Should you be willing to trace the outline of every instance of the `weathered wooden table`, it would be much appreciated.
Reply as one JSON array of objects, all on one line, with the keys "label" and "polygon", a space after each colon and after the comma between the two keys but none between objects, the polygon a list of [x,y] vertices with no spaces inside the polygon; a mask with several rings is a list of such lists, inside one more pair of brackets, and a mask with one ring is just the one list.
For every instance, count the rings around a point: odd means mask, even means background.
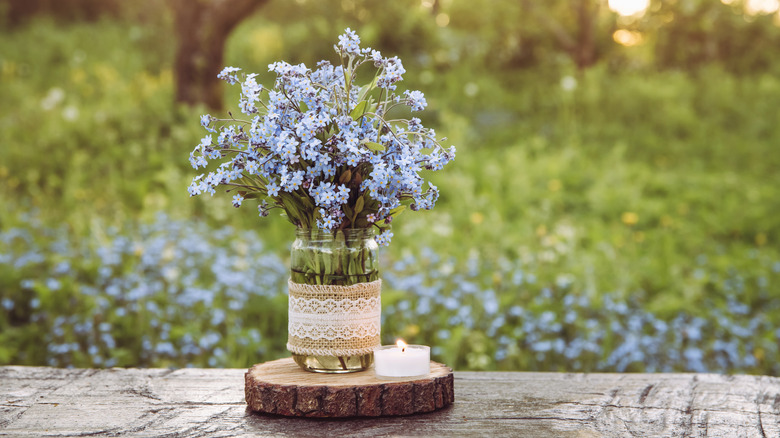
[{"label": "weathered wooden table", "polygon": [[350,437],[399,436],[579,436],[661,436],[780,437],[780,378],[699,374],[576,374],[508,372],[455,372],[455,402],[451,407],[431,413],[402,417],[359,418],[344,420],[293,418],[256,414],[247,410],[244,400],[244,369],[118,369],[98,370],[0,366],[0,436],[165,436],[169,437],[272,436]]}]

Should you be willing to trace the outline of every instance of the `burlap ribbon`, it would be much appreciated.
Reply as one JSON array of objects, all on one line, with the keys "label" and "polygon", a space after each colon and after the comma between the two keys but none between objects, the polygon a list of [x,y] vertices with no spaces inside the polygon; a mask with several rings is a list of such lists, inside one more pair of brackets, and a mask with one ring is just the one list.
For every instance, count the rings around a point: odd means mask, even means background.
[{"label": "burlap ribbon", "polygon": [[294,354],[326,356],[352,356],[370,353],[380,345],[381,291],[381,279],[368,283],[360,283],[348,286],[315,285],[299,284],[288,280],[289,300],[288,342],[286,348]]}]

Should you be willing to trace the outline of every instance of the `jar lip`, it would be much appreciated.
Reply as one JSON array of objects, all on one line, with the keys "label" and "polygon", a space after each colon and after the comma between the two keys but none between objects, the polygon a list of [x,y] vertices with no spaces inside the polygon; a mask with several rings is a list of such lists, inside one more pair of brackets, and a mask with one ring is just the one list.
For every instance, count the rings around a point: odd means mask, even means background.
[{"label": "jar lip", "polygon": [[317,228],[303,228],[297,227],[295,233],[297,237],[302,237],[322,239],[335,238],[337,233],[342,232],[346,238],[372,237],[375,235],[373,227],[365,228],[348,228],[340,230],[328,231]]}]

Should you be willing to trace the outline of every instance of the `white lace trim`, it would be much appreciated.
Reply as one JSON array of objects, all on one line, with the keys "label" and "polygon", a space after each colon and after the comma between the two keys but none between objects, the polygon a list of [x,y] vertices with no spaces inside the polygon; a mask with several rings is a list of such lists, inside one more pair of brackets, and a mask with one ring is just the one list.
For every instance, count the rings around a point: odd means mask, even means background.
[{"label": "white lace trim", "polygon": [[381,300],[379,297],[351,299],[344,299],[338,300],[329,298],[324,300],[313,298],[296,298],[290,295],[289,300],[289,312],[292,316],[293,313],[302,315],[319,315],[326,318],[330,316],[339,315],[350,318],[367,318],[370,312],[373,318],[378,315],[381,309]]},{"label": "white lace trim", "polygon": [[333,286],[305,285],[289,282],[289,298],[288,349],[292,352],[298,354],[327,355],[353,355],[370,353],[379,344],[381,312],[381,279],[370,283],[362,283],[351,286]]},{"label": "white lace trim", "polygon": [[289,335],[300,338],[308,338],[314,340],[326,339],[327,340],[347,340],[353,338],[363,338],[376,336],[380,335],[380,328],[379,323],[372,321],[361,321],[356,324],[350,320],[350,324],[335,324],[307,323],[297,322],[289,325]]}]

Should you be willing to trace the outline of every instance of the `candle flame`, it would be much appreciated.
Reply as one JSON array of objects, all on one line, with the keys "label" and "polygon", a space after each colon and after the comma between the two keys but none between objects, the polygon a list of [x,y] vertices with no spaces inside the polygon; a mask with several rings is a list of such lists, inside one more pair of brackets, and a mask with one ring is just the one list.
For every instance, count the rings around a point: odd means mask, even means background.
[{"label": "candle flame", "polygon": [[407,345],[403,340],[399,339],[398,341],[397,339],[396,345],[400,348],[402,352],[404,352]]}]

